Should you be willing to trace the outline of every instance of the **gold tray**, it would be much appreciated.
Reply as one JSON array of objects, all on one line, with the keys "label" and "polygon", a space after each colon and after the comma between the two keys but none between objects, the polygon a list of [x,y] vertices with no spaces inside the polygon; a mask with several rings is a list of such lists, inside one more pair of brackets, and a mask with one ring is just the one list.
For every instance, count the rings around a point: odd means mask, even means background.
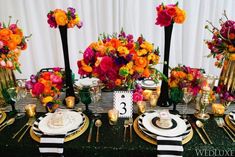
[{"label": "gold tray", "polygon": [[0,119],[0,125],[6,118],[6,113],[4,112],[2,112],[2,115]]},{"label": "gold tray", "polygon": [[229,115],[226,115],[225,118],[225,120],[227,124],[229,127],[230,128],[234,131],[235,131],[235,127],[232,123],[231,121],[230,123]]},{"label": "gold tray", "polygon": [[[84,127],[82,127],[74,133],[68,136],[66,136],[64,142],[67,142],[77,138],[78,137],[84,133],[87,129],[89,125],[89,119],[85,114],[85,124],[82,126]],[[35,134],[31,126],[30,133],[31,138],[37,142],[40,142],[40,137]]]},{"label": "gold tray", "polygon": [[[140,117],[137,117],[134,122],[133,127],[137,135],[141,138],[147,142],[151,143],[152,144],[157,145],[157,141],[148,136],[142,132],[138,126],[138,118]],[[187,143],[192,139],[193,135],[193,129],[191,129],[189,134],[184,140],[183,138],[182,144],[186,144]]]}]

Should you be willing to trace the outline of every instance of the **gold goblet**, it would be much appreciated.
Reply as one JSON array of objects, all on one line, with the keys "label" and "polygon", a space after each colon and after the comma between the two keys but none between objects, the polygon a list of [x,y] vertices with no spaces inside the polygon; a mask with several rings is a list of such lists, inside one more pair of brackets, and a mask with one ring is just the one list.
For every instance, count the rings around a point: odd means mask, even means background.
[{"label": "gold goblet", "polygon": [[118,121],[119,111],[116,109],[114,108],[108,111],[109,124],[112,125],[116,125],[117,121]]},{"label": "gold goblet", "polygon": [[71,108],[70,109],[74,108],[75,102],[75,97],[73,96],[69,96],[65,98],[65,100],[67,108]]},{"label": "gold goblet", "polygon": [[24,107],[26,112],[26,115],[30,118],[35,116],[36,114],[36,104],[29,104]]}]

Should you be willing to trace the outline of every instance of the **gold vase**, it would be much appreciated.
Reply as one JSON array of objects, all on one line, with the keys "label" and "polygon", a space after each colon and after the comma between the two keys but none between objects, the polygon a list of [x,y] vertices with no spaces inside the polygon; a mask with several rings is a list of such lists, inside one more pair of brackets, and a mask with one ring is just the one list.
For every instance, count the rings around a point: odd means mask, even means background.
[{"label": "gold vase", "polygon": [[234,93],[235,89],[235,54],[231,54],[228,60],[225,60],[220,76],[219,83],[219,85],[222,85],[226,87],[226,91],[228,91],[232,93]]},{"label": "gold vase", "polygon": [[16,81],[15,76],[13,72],[13,70],[9,69],[4,69],[0,68],[0,79],[1,77],[0,82],[0,100],[1,100],[0,102],[3,103],[4,103],[4,98],[2,94],[2,90],[7,89],[11,87],[15,87],[16,85]]}]

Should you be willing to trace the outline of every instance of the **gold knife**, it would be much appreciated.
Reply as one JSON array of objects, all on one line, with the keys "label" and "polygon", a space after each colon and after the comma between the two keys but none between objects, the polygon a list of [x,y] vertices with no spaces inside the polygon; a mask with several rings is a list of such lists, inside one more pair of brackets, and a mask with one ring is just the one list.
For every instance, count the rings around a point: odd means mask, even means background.
[{"label": "gold knife", "polygon": [[95,119],[93,119],[90,125],[90,128],[87,142],[90,143],[91,141],[92,134],[92,130],[94,123]]},{"label": "gold knife", "polygon": [[205,145],[206,144],[207,144],[206,140],[204,138],[201,133],[200,133],[198,129],[194,123],[191,123],[192,126],[196,131],[199,136]]}]

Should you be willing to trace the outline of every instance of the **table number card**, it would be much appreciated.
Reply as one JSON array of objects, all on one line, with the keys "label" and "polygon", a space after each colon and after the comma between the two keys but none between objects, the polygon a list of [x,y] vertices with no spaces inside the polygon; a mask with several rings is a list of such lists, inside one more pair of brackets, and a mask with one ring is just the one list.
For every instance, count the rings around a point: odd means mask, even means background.
[{"label": "table number card", "polygon": [[133,93],[130,91],[114,91],[114,98],[113,96],[114,102],[114,108],[116,108],[119,112],[119,117],[123,118],[132,117],[133,111],[133,101],[132,96],[133,98]]}]

